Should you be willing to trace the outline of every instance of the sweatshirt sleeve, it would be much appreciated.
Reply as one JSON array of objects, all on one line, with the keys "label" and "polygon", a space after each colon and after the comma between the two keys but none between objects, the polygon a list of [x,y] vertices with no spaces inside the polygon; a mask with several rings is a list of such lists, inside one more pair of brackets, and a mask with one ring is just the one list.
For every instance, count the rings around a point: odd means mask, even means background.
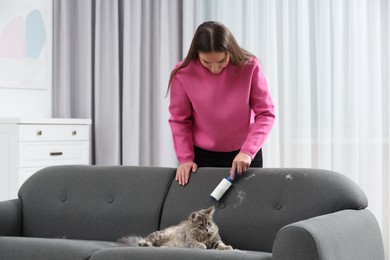
[{"label": "sweatshirt sleeve", "polygon": [[249,132],[247,137],[244,143],[241,148],[241,152],[243,152],[251,156],[252,159],[262,147],[271,130],[275,120],[274,106],[269,92],[267,83],[259,64],[256,59],[256,64],[253,71],[252,78],[250,96],[250,102],[251,108],[254,113],[254,123],[251,124]]},{"label": "sweatshirt sleeve", "polygon": [[170,86],[170,103],[169,107],[170,117],[169,122],[171,129],[173,140],[174,147],[177,158],[180,164],[187,162],[194,161],[194,145],[192,127],[192,107],[191,103],[183,86],[179,80],[175,77],[173,77]]}]

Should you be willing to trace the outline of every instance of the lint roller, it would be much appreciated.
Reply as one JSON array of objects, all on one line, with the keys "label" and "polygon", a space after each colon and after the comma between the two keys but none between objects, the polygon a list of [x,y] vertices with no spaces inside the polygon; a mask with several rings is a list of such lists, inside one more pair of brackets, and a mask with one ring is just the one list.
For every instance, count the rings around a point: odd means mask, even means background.
[{"label": "lint roller", "polygon": [[[232,184],[233,180],[232,180],[230,175],[226,178],[222,179],[222,180],[219,184],[210,195],[212,197],[216,200],[219,201],[220,199],[230,187]],[[237,176],[237,174],[234,175]]]}]

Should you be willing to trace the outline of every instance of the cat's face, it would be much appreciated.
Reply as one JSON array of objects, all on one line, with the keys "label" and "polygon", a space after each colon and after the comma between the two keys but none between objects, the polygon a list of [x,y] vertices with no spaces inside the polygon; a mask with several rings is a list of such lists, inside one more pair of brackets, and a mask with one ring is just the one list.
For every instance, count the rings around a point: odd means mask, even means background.
[{"label": "cat's face", "polygon": [[218,228],[216,224],[214,222],[212,218],[215,210],[214,207],[194,212],[190,213],[189,219],[191,222],[192,227],[192,231],[197,233],[198,236],[203,237],[203,239],[211,238],[218,234]]}]

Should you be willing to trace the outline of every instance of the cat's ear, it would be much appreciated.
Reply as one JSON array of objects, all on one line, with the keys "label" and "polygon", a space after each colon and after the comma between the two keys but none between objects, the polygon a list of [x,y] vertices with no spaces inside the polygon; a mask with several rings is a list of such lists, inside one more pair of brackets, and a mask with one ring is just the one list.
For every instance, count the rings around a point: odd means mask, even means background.
[{"label": "cat's ear", "polygon": [[188,218],[190,221],[195,222],[197,219],[198,221],[199,215],[197,212],[192,212],[189,216],[189,218]]},{"label": "cat's ear", "polygon": [[213,215],[215,211],[215,210],[214,206],[211,207],[204,210],[206,214],[207,214],[211,216],[213,216]]}]

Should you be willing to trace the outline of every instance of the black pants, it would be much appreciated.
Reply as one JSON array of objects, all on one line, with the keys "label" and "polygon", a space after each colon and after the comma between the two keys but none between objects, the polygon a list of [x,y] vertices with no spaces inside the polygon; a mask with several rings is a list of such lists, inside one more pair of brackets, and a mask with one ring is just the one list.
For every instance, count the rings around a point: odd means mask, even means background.
[{"label": "black pants", "polygon": [[[205,150],[195,146],[194,148],[195,158],[194,162],[200,167],[226,167],[230,168],[235,157],[240,151],[224,152],[217,152]],[[262,168],[263,166],[262,150],[260,149],[252,161],[250,167]]]}]

